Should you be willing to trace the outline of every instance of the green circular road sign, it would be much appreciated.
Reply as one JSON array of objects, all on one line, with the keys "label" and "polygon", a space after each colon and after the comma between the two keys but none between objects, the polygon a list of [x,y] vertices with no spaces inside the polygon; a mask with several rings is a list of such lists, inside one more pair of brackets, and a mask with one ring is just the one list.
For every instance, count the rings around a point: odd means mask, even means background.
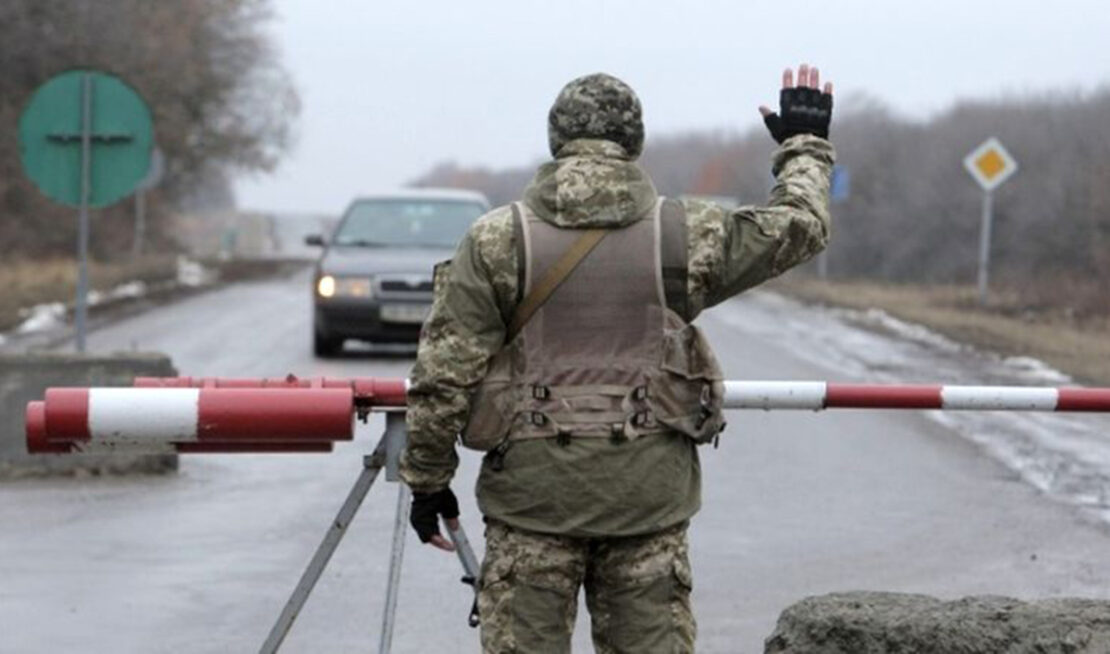
[{"label": "green circular road sign", "polygon": [[153,139],[151,113],[139,95],[119,78],[97,71],[74,70],[55,76],[37,89],[20,118],[19,135],[21,158],[25,172],[45,195],[60,203],[75,207],[81,206],[82,182],[83,144],[87,135],[89,162],[88,207],[105,207],[129,195],[145,177],[149,169]]}]

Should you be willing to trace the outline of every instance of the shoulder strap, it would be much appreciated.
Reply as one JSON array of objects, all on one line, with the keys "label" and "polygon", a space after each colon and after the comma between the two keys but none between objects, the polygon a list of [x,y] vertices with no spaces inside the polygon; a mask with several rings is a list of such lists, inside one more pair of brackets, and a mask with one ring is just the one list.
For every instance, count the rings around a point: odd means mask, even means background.
[{"label": "shoulder strap", "polygon": [[660,255],[664,293],[667,306],[685,320],[689,321],[688,308],[688,249],[686,215],[685,209],[679,200],[668,198],[662,201],[660,219]]},{"label": "shoulder strap", "polygon": [[511,341],[537,311],[578,265],[600,242],[609,233],[609,229],[587,229],[579,236],[564,253],[542,276],[518,306],[510,325],[506,340]]},{"label": "shoulder strap", "polygon": [[526,283],[527,250],[525,244],[523,217],[518,203],[514,202],[510,204],[512,216],[514,252],[516,263],[517,286],[514,301],[514,306],[519,306],[523,299]]}]

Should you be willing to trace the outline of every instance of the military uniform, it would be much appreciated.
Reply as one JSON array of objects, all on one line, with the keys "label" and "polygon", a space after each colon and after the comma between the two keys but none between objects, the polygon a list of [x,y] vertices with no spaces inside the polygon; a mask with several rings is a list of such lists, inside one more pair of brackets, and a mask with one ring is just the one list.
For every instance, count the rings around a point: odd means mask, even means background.
[{"label": "military uniform", "polygon": [[[488,652],[568,652],[579,587],[584,585],[598,652],[692,652],[696,626],[690,608],[691,575],[687,554],[686,525],[700,506],[700,466],[695,441],[679,423],[676,429],[658,428],[616,438],[515,438],[485,457],[477,486],[479,506],[487,522],[487,553],[483,564],[480,598],[483,649]],[[468,231],[449,266],[438,271],[436,299],[423,333],[409,393],[409,443],[402,457],[402,475],[416,493],[446,488],[457,465],[456,438],[468,428],[475,393],[490,372],[490,364],[512,338],[508,329],[528,287],[518,208],[505,205],[483,216]],[[666,309],[688,324],[697,314],[810,258],[826,245],[829,233],[828,190],[834,155],[828,140],[805,134],[788,138],[774,154],[772,170],[777,180],[767,206],[728,210],[707,201],[684,201],[679,207],[685,234],[684,298]],[[635,163],[643,138],[638,99],[620,80],[596,74],[569,83],[555,103],[548,124],[554,160],[541,167],[523,195],[524,212],[560,230],[625,229],[657,210],[661,202],[647,174]],[[525,432],[518,422],[510,432]]]}]

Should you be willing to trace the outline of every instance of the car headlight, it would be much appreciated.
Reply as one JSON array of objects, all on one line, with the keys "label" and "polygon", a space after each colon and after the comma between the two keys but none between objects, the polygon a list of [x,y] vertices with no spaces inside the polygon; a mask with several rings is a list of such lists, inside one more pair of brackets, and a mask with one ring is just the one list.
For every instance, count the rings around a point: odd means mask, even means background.
[{"label": "car headlight", "polygon": [[372,279],[368,277],[337,277],[330,275],[324,275],[317,281],[317,293],[324,298],[340,297],[361,298],[369,298],[373,297]]}]

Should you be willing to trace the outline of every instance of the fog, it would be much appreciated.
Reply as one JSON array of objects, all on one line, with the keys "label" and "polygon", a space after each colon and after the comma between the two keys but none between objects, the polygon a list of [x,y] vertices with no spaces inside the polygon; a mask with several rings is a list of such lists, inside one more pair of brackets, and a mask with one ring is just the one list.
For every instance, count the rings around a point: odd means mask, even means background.
[{"label": "fog", "polygon": [[960,98],[1034,94],[1051,90],[1088,91],[1110,82],[1110,61],[1099,45],[1110,30],[1110,12],[1104,3],[1088,0],[1047,4],[1030,0],[1011,2],[885,2],[863,0],[829,3],[738,2],[695,0],[679,3],[616,1],[514,2],[507,0],[468,2],[373,3],[365,0],[274,0],[277,17],[270,28],[303,101],[297,145],[275,174],[242,178],[236,184],[239,205],[247,209],[339,211],[353,194],[403,184],[444,159],[491,166],[521,165],[546,155],[545,115],[560,86],[573,77],[603,69],[630,82],[643,99],[648,136],[697,129],[743,129],[758,121],[757,105],[774,101],[781,68],[807,60],[819,65],[842,99],[859,92],[875,96],[906,116],[925,119]]}]

